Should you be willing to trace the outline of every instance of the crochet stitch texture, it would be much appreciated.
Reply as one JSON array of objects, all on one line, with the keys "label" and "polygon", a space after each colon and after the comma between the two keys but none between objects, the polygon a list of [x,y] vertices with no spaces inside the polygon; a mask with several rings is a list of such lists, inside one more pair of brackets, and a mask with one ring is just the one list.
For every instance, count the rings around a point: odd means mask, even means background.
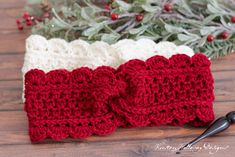
[{"label": "crochet stitch texture", "polygon": [[111,45],[102,41],[97,41],[91,44],[87,42],[80,39],[69,42],[69,43],[62,39],[55,38],[47,40],[46,38],[39,35],[32,35],[26,39],[26,51],[24,59],[24,64],[22,68],[23,75],[30,70],[35,68],[43,70],[44,72],[48,72],[52,70],[59,69],[63,68],[69,70],[73,70],[76,68],[85,66],[94,69],[100,66],[104,65],[116,68],[122,64],[132,59],[136,59],[145,60],[152,56],[159,55],[163,56],[168,58],[175,54],[185,54],[189,56],[193,56],[194,54],[193,50],[187,46],[183,45],[178,46],[171,42],[165,42],[156,43],[152,40],[143,38],[136,41],[129,39],[124,39],[120,40],[116,43]]},{"label": "crochet stitch texture", "polygon": [[145,126],[180,125],[189,124],[195,126],[203,126],[214,120],[213,105],[214,96],[213,91],[213,78],[210,69],[210,62],[207,57],[201,54],[196,54],[192,57],[182,54],[177,54],[168,59],[164,57],[156,55],[144,61],[137,59],[131,60],[121,65],[116,69],[109,66],[100,66],[95,69],[84,67],[75,69],[71,72],[63,69],[53,70],[47,73],[38,69],[32,69],[25,74],[25,110],[27,114],[29,122],[29,134],[32,141],[39,141],[48,138],[59,140],[69,137],[74,138],[86,138],[93,134],[100,135],[107,135],[112,133],[118,127],[140,127]]}]

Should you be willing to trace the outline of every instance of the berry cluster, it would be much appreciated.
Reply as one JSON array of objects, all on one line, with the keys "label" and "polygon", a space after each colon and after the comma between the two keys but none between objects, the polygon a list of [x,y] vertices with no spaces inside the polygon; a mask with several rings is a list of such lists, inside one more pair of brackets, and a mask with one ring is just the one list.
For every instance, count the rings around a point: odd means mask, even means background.
[{"label": "berry cluster", "polygon": [[[218,37],[219,38],[225,40],[228,38],[229,34],[227,31],[224,31],[220,33]],[[210,42],[214,41],[216,37],[214,35],[210,34],[207,36],[207,41]]]},{"label": "berry cluster", "polygon": [[23,18],[22,22],[20,19],[16,19],[16,23],[18,27],[18,30],[23,30],[24,28],[23,24],[25,24],[27,26],[32,26],[33,22],[33,17],[27,12],[25,12],[22,17]]},{"label": "berry cluster", "polygon": [[24,28],[24,26],[26,26],[30,27],[38,23],[43,21],[44,19],[49,18],[50,18],[50,14],[47,12],[46,12],[41,16],[35,16],[31,15],[27,12],[24,12],[23,16],[22,14],[22,19],[16,19],[16,25],[17,23],[18,30],[23,30]]},{"label": "berry cluster", "polygon": [[[119,19],[119,18],[126,17],[135,19],[136,22],[142,22],[145,17],[145,13],[144,11],[128,14],[124,16],[114,10],[117,10],[115,0],[108,0],[108,3],[105,4],[104,7],[106,14],[110,19],[110,20],[115,21]],[[39,22],[43,21],[47,18],[51,18],[50,10],[48,9],[43,9],[43,14],[39,16],[35,16],[31,15],[27,12],[24,13],[22,17],[22,20],[18,19],[16,19],[16,23],[18,27],[19,30],[23,30],[25,26],[28,27],[32,26],[38,23]],[[229,30],[223,30],[219,35],[211,34],[209,34],[206,36],[207,42],[212,42],[216,39],[220,39],[225,40],[229,38],[234,33],[227,31]],[[173,14],[177,13],[177,7],[175,7],[173,3],[163,3],[162,8],[162,13],[169,14],[168,16],[173,16]],[[231,16],[229,20],[231,23],[235,23],[235,16]],[[123,0],[126,1],[128,0]]]},{"label": "berry cluster", "polygon": [[[166,12],[172,12],[173,8],[172,4],[168,3],[167,3],[163,5],[163,11]],[[229,34],[227,31],[224,31],[220,33],[218,37],[221,39],[226,40],[228,38]],[[144,18],[144,14],[142,13],[138,14],[135,17],[136,21],[141,22]],[[110,16],[113,21],[118,20],[119,16],[117,13],[111,13]],[[215,40],[215,36],[211,34],[210,33],[207,37],[207,41],[210,42],[214,41]],[[114,1],[115,0],[111,0],[110,2],[105,5],[105,9],[110,10],[110,8],[112,8],[111,6]],[[232,16],[230,20],[233,23],[235,23],[235,16]]]},{"label": "berry cluster", "polygon": [[[229,37],[229,33],[226,31],[224,31],[220,33],[218,37],[219,38],[225,40]],[[214,41],[216,37],[214,35],[210,34],[207,36],[207,41],[210,42]],[[231,16],[230,21],[231,23],[235,23],[235,16]]]},{"label": "berry cluster", "polygon": [[[173,8],[172,4],[168,3],[166,3],[163,7],[163,11],[166,12],[172,12]],[[136,14],[135,17],[135,18],[137,22],[141,22],[144,18],[144,14],[142,13],[138,13],[140,14]],[[111,1],[107,3],[104,7],[106,10],[110,11],[111,7],[112,9],[112,4],[114,1],[115,0],[111,0]],[[115,13],[111,13],[110,16],[110,18],[114,21],[119,19],[119,14]]]}]

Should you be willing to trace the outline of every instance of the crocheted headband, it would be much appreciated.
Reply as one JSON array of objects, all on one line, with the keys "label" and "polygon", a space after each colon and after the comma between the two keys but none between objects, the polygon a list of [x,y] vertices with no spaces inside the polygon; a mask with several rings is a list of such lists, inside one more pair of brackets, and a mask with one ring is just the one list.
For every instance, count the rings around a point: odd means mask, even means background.
[{"label": "crocheted headband", "polygon": [[[191,57],[184,54],[176,54],[168,59],[164,57],[156,54],[145,60],[135,59],[127,61],[115,68],[110,65],[100,66],[92,69],[88,67],[80,66],[72,70],[58,69],[48,71],[44,69],[31,69],[25,73],[25,89],[24,93],[25,101],[25,111],[27,112],[29,123],[29,134],[32,141],[39,141],[47,138],[51,138],[57,140],[69,137],[76,138],[85,138],[93,134],[100,135],[104,135],[111,134],[118,127],[132,127],[170,125],[179,125],[190,124],[194,126],[203,126],[214,120],[213,103],[214,98],[213,91],[213,78],[210,69],[210,61],[203,54],[196,54]],[[27,69],[26,65],[31,66],[27,62],[35,57],[31,57],[31,52],[27,50],[25,63],[23,69]],[[48,62],[51,66],[54,63]]]}]

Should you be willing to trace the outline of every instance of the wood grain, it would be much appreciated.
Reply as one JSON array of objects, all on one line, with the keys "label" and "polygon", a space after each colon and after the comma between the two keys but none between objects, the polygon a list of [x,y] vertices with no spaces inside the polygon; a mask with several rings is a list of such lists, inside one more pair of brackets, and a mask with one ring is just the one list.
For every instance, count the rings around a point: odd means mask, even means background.
[{"label": "wood grain", "polygon": [[[68,157],[99,156],[103,157],[114,156],[130,156],[148,156],[152,157],[159,156],[174,156],[176,151],[172,151],[173,147],[177,149],[180,145],[189,141],[200,134],[206,128],[196,128],[188,126],[180,127],[173,127],[169,126],[140,128],[128,129],[120,128],[112,135],[101,137],[93,136],[85,140],[80,140],[68,139],[58,142],[51,140],[46,140],[42,142],[32,144],[29,139],[27,127],[28,123],[27,118],[22,101],[22,82],[21,69],[23,62],[25,40],[29,33],[28,29],[20,33],[15,26],[15,18],[19,17],[22,13],[25,0],[10,0],[6,1],[0,0],[0,16],[1,20],[0,31],[0,95],[0,157],[43,157]],[[235,110],[235,53],[212,61],[212,70],[215,82],[215,99],[214,108],[216,117],[224,116],[228,111]],[[235,153],[235,124],[226,131],[216,136],[207,139],[197,145],[202,150],[187,150],[177,156],[212,156],[218,157],[222,156],[227,157],[232,157]],[[216,153],[214,148],[225,147],[230,146],[225,150],[219,150]],[[167,146],[172,146],[171,150],[163,149]],[[210,144],[214,149],[205,148]]]}]

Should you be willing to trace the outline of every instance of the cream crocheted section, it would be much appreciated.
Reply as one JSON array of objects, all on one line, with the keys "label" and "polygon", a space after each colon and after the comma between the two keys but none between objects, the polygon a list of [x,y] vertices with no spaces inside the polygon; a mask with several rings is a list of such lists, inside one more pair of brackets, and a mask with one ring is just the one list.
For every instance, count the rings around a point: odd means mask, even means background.
[{"label": "cream crocheted section", "polygon": [[128,39],[121,40],[114,44],[110,45],[106,43],[101,41],[97,41],[91,44],[85,41],[81,40],[76,40],[69,43],[62,39],[55,38],[49,40],[39,35],[32,35],[26,39],[26,52],[24,60],[24,64],[22,70],[23,74],[24,74],[31,69],[37,68],[45,71],[46,72],[56,69],[62,69],[72,70],[79,67],[85,66],[89,67],[93,69],[99,66],[104,65],[110,66],[116,68],[121,64],[129,60],[134,59],[138,59],[145,60],[150,57],[156,55],[161,55],[168,58],[175,54],[182,53],[180,54],[185,54],[191,57],[194,54],[192,49],[186,46],[177,46],[173,43],[169,42],[161,42],[157,44],[153,41],[149,39],[140,39],[136,41]]}]

